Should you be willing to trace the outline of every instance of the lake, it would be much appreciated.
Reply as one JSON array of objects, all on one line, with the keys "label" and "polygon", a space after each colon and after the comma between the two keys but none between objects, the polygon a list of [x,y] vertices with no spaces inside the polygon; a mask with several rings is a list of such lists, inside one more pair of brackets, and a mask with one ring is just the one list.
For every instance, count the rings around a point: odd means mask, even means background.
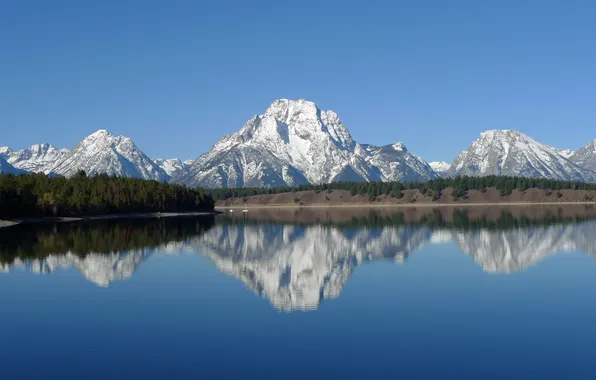
[{"label": "lake", "polygon": [[553,378],[596,379],[596,208],[585,206],[512,208],[421,208],[285,209],[226,213],[216,216],[100,221],[16,226],[0,229],[0,358],[2,378],[112,379],[151,378],[322,378]]}]

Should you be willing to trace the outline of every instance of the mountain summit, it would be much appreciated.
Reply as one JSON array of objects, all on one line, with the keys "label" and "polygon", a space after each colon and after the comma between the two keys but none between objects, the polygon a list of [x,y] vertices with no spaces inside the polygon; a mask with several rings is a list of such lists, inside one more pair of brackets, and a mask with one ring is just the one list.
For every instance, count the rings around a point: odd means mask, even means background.
[{"label": "mountain summit", "polygon": [[589,143],[575,152],[568,158],[573,162],[578,165],[589,170],[596,171],[596,138]]},{"label": "mountain summit", "polygon": [[62,175],[71,176],[79,170],[85,170],[88,175],[103,173],[114,175],[163,181],[168,180],[169,176],[138,148],[130,138],[123,136],[115,136],[104,130],[99,130],[84,139],[62,160],[52,168],[52,172]]},{"label": "mountain summit", "polygon": [[49,144],[45,143],[43,144],[37,144],[22,150],[14,152],[10,152],[9,157],[7,161],[16,168],[31,172],[49,174],[55,165],[60,162],[70,154],[69,149],[58,149]]},{"label": "mountain summit", "polygon": [[562,155],[559,150],[541,143],[520,132],[513,130],[489,130],[482,133],[478,139],[457,156],[447,174],[451,176],[466,175],[475,176],[498,175],[543,178],[550,178],[560,180],[578,180],[592,182],[596,181],[596,173],[577,165]]},{"label": "mountain summit", "polygon": [[224,137],[215,144],[210,151],[202,155],[186,169],[179,172],[173,181],[193,186],[222,187],[262,186],[267,187],[343,181],[391,180],[397,179],[408,180],[435,178],[436,174],[423,160],[409,153],[401,144],[386,156],[379,153],[389,151],[387,147],[364,146],[356,143],[335,112],[321,110],[312,102],[305,100],[293,100],[281,99],[273,102],[265,112],[250,119],[238,132]]}]

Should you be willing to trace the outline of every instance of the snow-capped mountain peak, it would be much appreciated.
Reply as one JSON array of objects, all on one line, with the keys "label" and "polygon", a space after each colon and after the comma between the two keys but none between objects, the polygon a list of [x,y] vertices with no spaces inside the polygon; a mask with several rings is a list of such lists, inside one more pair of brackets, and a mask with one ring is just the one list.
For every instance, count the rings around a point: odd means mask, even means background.
[{"label": "snow-capped mountain peak", "polygon": [[151,179],[162,181],[169,179],[168,175],[138,148],[130,138],[123,136],[114,136],[106,130],[99,130],[85,138],[71,151],[67,157],[52,168],[53,172],[67,176],[73,175],[79,170],[84,170],[90,175],[101,173],[138,178]]},{"label": "snow-capped mountain peak", "polygon": [[184,168],[189,165],[189,161],[182,162],[180,159],[163,159],[159,158],[152,161],[163,170],[172,178],[176,173]]},{"label": "snow-capped mountain peak", "polygon": [[574,155],[575,151],[571,149],[566,149],[564,150],[558,150],[558,153],[564,157],[568,159],[572,156]]},{"label": "snow-capped mountain peak", "polygon": [[12,149],[6,146],[2,146],[1,148],[0,146],[0,158],[7,160],[11,153],[13,152]]},{"label": "snow-capped mountain peak", "polygon": [[392,148],[395,150],[401,152],[407,152],[407,149],[403,142],[398,142],[394,144],[393,143]]},{"label": "snow-capped mountain peak", "polygon": [[10,153],[7,161],[16,168],[31,172],[49,174],[55,165],[63,160],[69,154],[69,150],[65,149],[58,149],[48,143],[36,144],[22,150]]},{"label": "snow-capped mountain peak", "polygon": [[585,146],[581,148],[576,151],[569,157],[570,161],[571,161],[580,166],[589,170],[596,171],[596,139],[593,139]]},{"label": "snow-capped mountain peak", "polygon": [[312,101],[280,99],[273,102],[263,114],[254,116],[236,133],[225,136],[216,143],[211,150],[194,161],[187,170],[183,170],[174,178],[175,182],[188,184],[192,186],[219,187],[263,186],[280,186],[339,181],[358,181],[406,179],[428,179],[436,175],[423,160],[408,153],[403,144],[388,146],[392,153],[388,155],[388,149],[357,144],[346,127],[342,123],[336,112],[320,110]]},{"label": "snow-capped mountain peak", "polygon": [[561,155],[557,149],[541,143],[518,131],[512,130],[489,130],[480,134],[479,138],[475,141],[454,160],[452,165],[448,172],[449,176],[466,175],[478,176],[491,175],[505,175],[527,177],[550,178],[562,180],[577,180],[592,181],[596,180],[596,173],[580,167]]},{"label": "snow-capped mountain peak", "polygon": [[446,176],[449,169],[450,169],[451,165],[450,163],[439,161],[433,161],[435,162],[430,162],[429,165],[435,172],[441,176]]}]

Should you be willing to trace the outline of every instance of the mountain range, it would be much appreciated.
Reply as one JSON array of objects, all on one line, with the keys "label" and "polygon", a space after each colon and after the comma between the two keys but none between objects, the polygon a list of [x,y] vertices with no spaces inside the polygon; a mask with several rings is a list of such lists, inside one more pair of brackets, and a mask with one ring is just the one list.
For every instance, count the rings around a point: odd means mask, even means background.
[{"label": "mountain range", "polygon": [[512,130],[489,130],[481,133],[479,138],[457,156],[451,164],[444,162],[427,162],[422,158],[410,152],[402,142],[378,146],[356,142],[335,112],[322,110],[311,101],[279,99],[273,102],[264,113],[253,117],[236,133],[222,137],[211,149],[194,160],[183,162],[179,159],[150,159],[129,137],[112,135],[107,130],[100,130],[86,137],[71,150],[57,148],[47,143],[39,144],[17,151],[0,146],[0,172],[11,173],[32,172],[70,176],[83,169],[89,174],[103,173],[212,188],[217,187],[258,187],[291,186],[310,183],[326,183],[336,181],[414,181],[450,176],[467,175],[471,176],[502,175],[596,182],[596,139],[576,151],[561,150],[541,143],[518,131]]}]

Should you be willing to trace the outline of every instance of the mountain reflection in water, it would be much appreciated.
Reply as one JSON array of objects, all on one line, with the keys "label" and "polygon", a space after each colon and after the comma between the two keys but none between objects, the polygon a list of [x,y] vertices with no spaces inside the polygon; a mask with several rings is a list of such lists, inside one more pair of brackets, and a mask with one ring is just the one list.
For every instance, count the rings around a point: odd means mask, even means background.
[{"label": "mountain reflection in water", "polygon": [[454,243],[464,253],[471,256],[484,271],[494,273],[519,272],[554,254],[577,251],[596,256],[596,209],[584,206],[542,207],[527,206],[512,208],[455,208],[361,209],[347,210],[319,209],[266,210],[207,217],[188,217],[139,220],[101,221],[13,227],[0,230],[0,271],[9,272],[17,266],[36,273],[49,273],[64,268],[76,268],[83,276],[97,285],[107,287],[111,282],[130,278],[144,261],[152,255],[194,252],[210,259],[220,271],[240,279],[248,288],[265,297],[279,310],[303,310],[317,308],[322,300],[339,296],[356,266],[366,261],[383,259],[403,263],[412,253],[428,244]]}]

